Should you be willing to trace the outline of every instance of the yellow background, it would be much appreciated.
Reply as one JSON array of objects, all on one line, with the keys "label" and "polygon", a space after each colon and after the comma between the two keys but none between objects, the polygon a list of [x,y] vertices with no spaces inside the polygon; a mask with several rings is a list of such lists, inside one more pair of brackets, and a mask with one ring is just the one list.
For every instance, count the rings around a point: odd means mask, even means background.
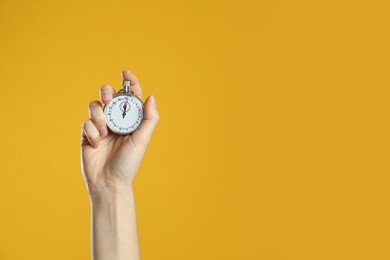
[{"label": "yellow background", "polygon": [[137,215],[142,260],[315,259],[390,259],[389,168],[389,69],[389,5],[384,1],[224,1],[207,0],[187,1],[22,1],[0,0],[0,58],[1,114],[0,147],[1,163],[0,186],[0,259],[90,259],[90,204],[81,174],[79,149],[81,125],[87,115],[88,102],[98,98],[98,87],[105,83],[121,88],[121,69],[130,69],[137,75],[143,88],[144,99],[151,94],[155,95],[161,119],[135,182]]}]

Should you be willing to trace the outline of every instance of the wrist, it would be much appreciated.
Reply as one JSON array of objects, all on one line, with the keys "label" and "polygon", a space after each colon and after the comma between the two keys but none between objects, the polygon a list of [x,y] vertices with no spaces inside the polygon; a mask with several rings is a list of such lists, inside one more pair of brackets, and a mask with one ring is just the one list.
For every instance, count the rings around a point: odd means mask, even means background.
[{"label": "wrist", "polygon": [[129,199],[133,199],[134,195],[134,193],[132,184],[130,185],[118,185],[107,187],[97,189],[91,188],[89,194],[91,203],[95,205],[98,204],[111,203],[115,203],[119,202],[126,201]]},{"label": "wrist", "polygon": [[[136,218],[135,213],[135,205],[133,189],[131,185],[120,187],[116,186],[115,189],[104,189],[92,194],[91,199],[92,226],[93,246],[93,259],[124,259],[129,256],[134,255],[139,255],[138,247]],[[138,258],[130,258],[133,259],[140,259]]]}]

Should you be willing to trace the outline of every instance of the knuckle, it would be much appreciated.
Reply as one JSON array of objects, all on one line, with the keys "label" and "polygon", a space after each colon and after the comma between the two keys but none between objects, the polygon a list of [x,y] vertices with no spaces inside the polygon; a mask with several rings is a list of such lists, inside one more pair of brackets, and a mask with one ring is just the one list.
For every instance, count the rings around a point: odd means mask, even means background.
[{"label": "knuckle", "polygon": [[108,84],[104,84],[102,85],[101,85],[100,89],[102,90],[109,89],[112,87]]},{"label": "knuckle", "polygon": [[92,120],[91,119],[87,119],[86,121],[85,119],[84,125],[84,129],[87,131],[91,129],[93,126],[94,128],[94,124]]},{"label": "knuckle", "polygon": [[107,84],[103,84],[100,88],[100,94],[105,93],[110,93],[114,90],[113,89],[111,86]]},{"label": "knuckle", "polygon": [[89,110],[92,110],[96,108],[97,107],[101,107],[101,105],[99,101],[95,100],[94,100],[90,102],[88,106]]},{"label": "knuckle", "polygon": [[85,131],[86,133],[85,128],[85,121],[84,121],[81,126],[81,133],[82,137],[84,135],[86,135]]},{"label": "knuckle", "polygon": [[95,125],[100,126],[101,126],[106,123],[105,118],[102,112],[100,115],[100,112],[99,114],[92,117],[92,120]]},{"label": "knuckle", "polygon": [[99,142],[99,137],[97,136],[88,136],[88,140],[92,143],[96,143]]},{"label": "knuckle", "polygon": [[99,141],[100,136],[99,136],[98,132],[90,130],[87,129],[86,132],[85,132],[88,139],[90,141],[94,143],[98,141]]},{"label": "knuckle", "polygon": [[103,117],[103,114],[102,107],[99,101],[95,100],[95,101],[90,102],[89,107],[89,115],[92,119],[99,118]]},{"label": "knuckle", "polygon": [[89,123],[90,119],[88,119],[84,120],[84,122],[82,124],[82,128],[85,132],[87,124]]},{"label": "knuckle", "polygon": [[156,112],[154,116],[155,117],[153,117],[155,122],[158,123],[160,119],[160,116],[158,112]]}]

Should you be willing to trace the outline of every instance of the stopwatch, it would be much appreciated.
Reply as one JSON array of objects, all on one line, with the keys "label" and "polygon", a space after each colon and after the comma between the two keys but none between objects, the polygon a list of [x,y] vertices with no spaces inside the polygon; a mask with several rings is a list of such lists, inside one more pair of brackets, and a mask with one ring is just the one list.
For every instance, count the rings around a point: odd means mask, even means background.
[{"label": "stopwatch", "polygon": [[103,110],[106,120],[107,125],[112,132],[116,134],[123,135],[128,135],[133,133],[139,127],[143,120],[144,112],[143,104],[142,100],[138,98],[130,88],[130,81],[125,80],[122,85],[123,87],[112,99],[109,103],[105,105]]}]

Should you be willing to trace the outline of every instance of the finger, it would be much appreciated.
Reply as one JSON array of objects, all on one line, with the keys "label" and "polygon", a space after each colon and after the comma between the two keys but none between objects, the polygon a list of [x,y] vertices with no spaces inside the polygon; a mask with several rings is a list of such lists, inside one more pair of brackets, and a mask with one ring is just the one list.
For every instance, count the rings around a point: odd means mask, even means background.
[{"label": "finger", "polygon": [[89,142],[84,130],[84,123],[86,122],[83,122],[81,129],[81,146],[88,145],[89,145]]},{"label": "finger", "polygon": [[123,70],[122,73],[122,80],[129,80],[130,82],[130,88],[134,93],[135,95],[141,99],[142,99],[142,90],[138,80],[135,74],[134,74],[128,70]]},{"label": "finger", "polygon": [[83,132],[89,143],[95,148],[97,148],[100,142],[100,135],[98,130],[95,126],[91,119],[86,119],[83,124]]},{"label": "finger", "polygon": [[100,134],[101,137],[105,137],[107,135],[108,131],[106,123],[106,120],[103,111],[101,103],[98,101],[96,100],[89,103],[89,115],[93,122],[95,126],[98,130]]},{"label": "finger", "polygon": [[159,114],[156,107],[156,103],[155,100],[153,96],[149,96],[146,100],[144,106],[144,117],[143,121],[138,129],[134,132],[133,137],[134,135],[134,141],[138,144],[145,146],[147,146],[149,143],[153,134],[155,128],[160,119]]},{"label": "finger", "polygon": [[108,85],[109,84],[105,84],[100,87],[100,97],[102,101],[104,104],[108,104],[111,100],[114,94],[116,93],[112,86]]}]

